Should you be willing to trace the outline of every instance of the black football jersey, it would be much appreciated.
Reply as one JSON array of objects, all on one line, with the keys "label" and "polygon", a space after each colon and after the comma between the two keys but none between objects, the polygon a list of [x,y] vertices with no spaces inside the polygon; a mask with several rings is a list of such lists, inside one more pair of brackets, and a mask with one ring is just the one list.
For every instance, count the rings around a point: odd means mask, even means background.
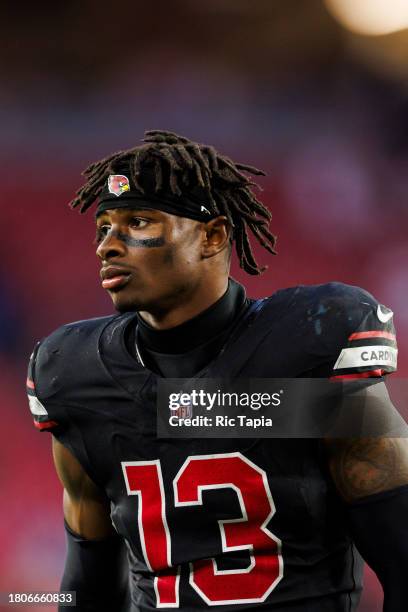
[{"label": "black football jersey", "polygon": [[[111,521],[128,546],[133,612],[175,608],[191,611],[212,607],[224,610],[327,611],[356,610],[361,581],[361,562],[348,533],[344,508],[331,483],[319,440],[313,439],[159,439],[156,434],[156,393],[158,378],[127,350],[125,339],[128,327],[136,324],[135,312],[66,324],[37,345],[31,357],[27,385],[31,410],[37,429],[51,431],[77,458],[94,482],[104,490],[111,503]],[[337,283],[284,289],[263,300],[251,300],[219,354],[195,377],[212,378],[284,378],[326,376],[338,379],[379,377],[395,370],[397,352],[391,312],[362,289]]]}]

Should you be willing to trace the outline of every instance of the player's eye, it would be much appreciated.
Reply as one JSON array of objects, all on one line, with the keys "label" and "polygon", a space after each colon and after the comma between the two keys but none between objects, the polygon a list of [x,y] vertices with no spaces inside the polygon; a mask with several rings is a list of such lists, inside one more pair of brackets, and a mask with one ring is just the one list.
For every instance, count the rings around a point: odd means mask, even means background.
[{"label": "player's eye", "polygon": [[111,228],[111,226],[107,224],[98,227],[97,226],[95,242],[98,244],[103,241],[107,234]]},{"label": "player's eye", "polygon": [[132,217],[129,222],[129,226],[132,227],[139,229],[146,227],[147,223],[148,225],[148,220],[137,217]]}]

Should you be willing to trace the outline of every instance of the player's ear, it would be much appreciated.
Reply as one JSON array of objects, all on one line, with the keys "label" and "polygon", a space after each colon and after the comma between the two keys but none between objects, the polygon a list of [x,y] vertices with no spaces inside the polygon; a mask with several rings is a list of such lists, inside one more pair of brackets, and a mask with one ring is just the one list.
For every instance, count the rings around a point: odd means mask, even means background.
[{"label": "player's ear", "polygon": [[203,233],[202,254],[203,258],[210,258],[228,247],[231,228],[226,216],[219,216],[204,224]]}]

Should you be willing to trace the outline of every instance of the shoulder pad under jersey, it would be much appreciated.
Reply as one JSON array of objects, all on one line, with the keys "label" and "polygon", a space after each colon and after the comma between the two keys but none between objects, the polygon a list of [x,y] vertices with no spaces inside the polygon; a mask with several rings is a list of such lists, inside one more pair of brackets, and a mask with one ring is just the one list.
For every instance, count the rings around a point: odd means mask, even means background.
[{"label": "shoulder pad under jersey", "polygon": [[72,389],[71,395],[92,377],[92,371],[96,363],[98,352],[98,343],[101,332],[105,327],[115,316],[109,316],[70,323],[62,326],[36,345],[29,361],[27,384],[27,391],[30,409],[36,427],[40,430],[52,430],[63,425],[63,412],[59,401],[66,388]]},{"label": "shoulder pad under jersey", "polygon": [[294,317],[294,323],[300,326],[312,354],[321,357],[328,365],[326,374],[336,378],[363,378],[382,375],[395,371],[397,366],[397,348],[392,311],[377,301],[370,293],[359,287],[336,282],[312,286],[300,286],[291,290],[290,302]]}]

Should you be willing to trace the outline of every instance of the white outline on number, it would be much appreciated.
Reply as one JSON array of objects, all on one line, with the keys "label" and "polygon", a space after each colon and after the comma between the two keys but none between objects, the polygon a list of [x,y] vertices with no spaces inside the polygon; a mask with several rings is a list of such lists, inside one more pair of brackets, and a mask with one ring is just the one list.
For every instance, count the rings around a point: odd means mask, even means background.
[{"label": "white outline on number", "polygon": [[[202,490],[208,490],[224,488],[231,488],[236,491],[241,509],[242,515],[239,519],[218,520],[221,535],[222,547],[223,552],[227,552],[237,550],[253,550],[253,545],[234,546],[228,547],[226,543],[224,525],[226,523],[241,522],[248,520],[246,510],[242,496],[241,490],[231,483],[197,486],[197,501],[180,502],[178,498],[177,484],[179,479],[189,463],[198,460],[207,460],[238,457],[260,474],[262,478],[267,499],[270,505],[270,512],[260,527],[262,531],[276,543],[277,549],[276,555],[278,559],[279,567],[279,574],[266,591],[262,597],[246,599],[213,601],[209,599],[197,585],[194,581],[194,565],[192,561],[190,564],[190,570],[189,583],[199,595],[209,606],[235,604],[240,603],[256,603],[265,601],[265,600],[283,577],[283,559],[281,553],[281,540],[274,535],[266,526],[276,512],[276,510],[270,490],[266,474],[267,473],[239,452],[232,453],[224,453],[209,455],[199,455],[188,457],[183,464],[177,474],[173,482],[175,505],[177,507],[203,505],[202,494]],[[215,573],[216,575],[225,574],[230,574],[249,573],[255,565],[253,554],[250,554],[251,564],[248,568],[233,570],[220,570],[216,569],[216,560],[212,557]]]},{"label": "white outline on number", "polygon": [[[147,555],[146,549],[144,532],[142,520],[142,490],[131,490],[126,470],[126,466],[137,466],[156,465],[158,479],[161,497],[161,517],[166,536],[166,554],[168,567],[172,567],[171,560],[171,538],[167,523],[166,514],[164,489],[160,459],[147,461],[122,461],[121,463],[128,495],[137,495],[138,499],[138,525],[143,556],[149,571],[154,572]],[[176,577],[175,589],[176,603],[161,603],[157,584],[159,576],[154,576],[154,589],[156,596],[156,608],[179,608],[179,594],[180,566],[178,566]]]}]

